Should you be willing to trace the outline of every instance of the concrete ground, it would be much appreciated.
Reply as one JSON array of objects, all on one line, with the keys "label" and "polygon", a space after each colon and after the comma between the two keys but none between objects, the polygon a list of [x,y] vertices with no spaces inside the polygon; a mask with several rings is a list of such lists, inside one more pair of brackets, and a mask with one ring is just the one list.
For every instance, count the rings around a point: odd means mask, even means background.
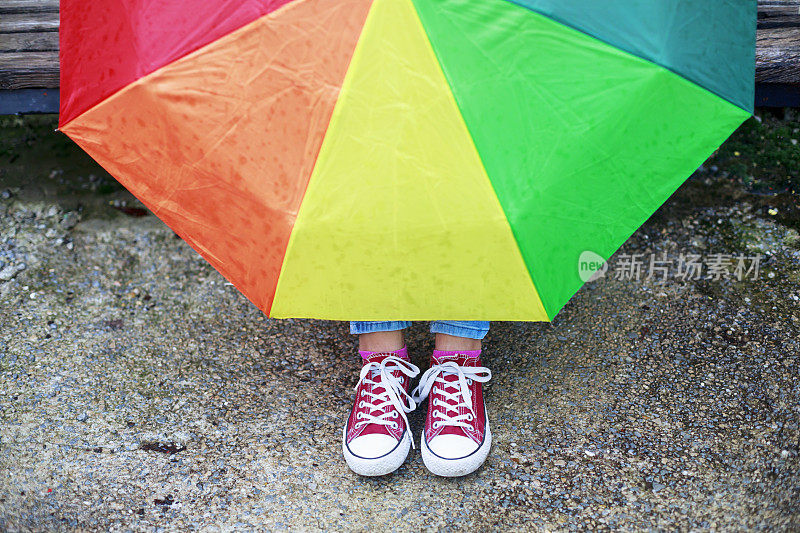
[{"label": "concrete ground", "polygon": [[[800,530],[800,210],[798,206],[798,117],[790,115],[753,120],[683,186],[614,256],[607,276],[584,286],[552,323],[495,323],[485,345],[485,363],[495,372],[486,395],[496,445],[483,469],[462,479],[439,479],[426,471],[416,450],[397,473],[379,480],[352,475],[342,459],[339,437],[360,365],[345,323],[304,320],[268,320],[186,245],[60,134],[53,133],[54,117],[0,118],[0,530],[370,530],[466,529],[567,530]],[[627,256],[653,253],[676,261],[681,254],[762,256],[757,279],[681,279],[673,269],[665,279],[615,279]],[[432,344],[424,323],[411,329],[409,346],[418,365],[426,360]],[[423,422],[420,411],[410,418],[417,435]]]}]

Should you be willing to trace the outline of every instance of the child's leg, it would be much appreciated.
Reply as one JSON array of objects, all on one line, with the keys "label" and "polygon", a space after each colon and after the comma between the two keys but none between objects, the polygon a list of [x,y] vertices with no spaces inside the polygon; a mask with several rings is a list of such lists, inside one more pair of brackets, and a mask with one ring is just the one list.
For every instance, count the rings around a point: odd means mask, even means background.
[{"label": "child's leg", "polygon": [[436,350],[448,351],[463,350],[481,350],[481,341],[488,332],[490,323],[485,321],[433,321],[430,327],[431,332],[436,334]]},{"label": "child's leg", "polygon": [[359,335],[359,350],[373,352],[396,351],[402,349],[404,344],[403,330],[412,324],[408,321],[353,321],[350,325],[350,333]]}]

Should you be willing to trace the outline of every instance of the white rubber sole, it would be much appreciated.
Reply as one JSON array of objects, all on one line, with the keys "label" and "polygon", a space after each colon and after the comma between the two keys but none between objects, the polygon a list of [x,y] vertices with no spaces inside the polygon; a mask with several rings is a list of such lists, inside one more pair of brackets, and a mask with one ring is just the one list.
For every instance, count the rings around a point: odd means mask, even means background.
[{"label": "white rubber sole", "polygon": [[378,458],[364,458],[356,455],[351,452],[346,444],[346,433],[347,427],[343,428],[342,443],[342,450],[347,464],[350,469],[357,474],[364,476],[380,476],[390,474],[399,468],[405,461],[409,453],[411,447],[412,437],[409,430],[406,430],[397,446],[392,451]]},{"label": "white rubber sole", "polygon": [[487,421],[485,437],[483,442],[480,447],[471,454],[465,457],[454,459],[449,459],[438,456],[428,448],[425,438],[424,431],[421,440],[421,453],[423,461],[427,469],[433,474],[444,477],[457,477],[464,476],[473,472],[479,468],[485,461],[490,451],[492,440],[491,432]]}]

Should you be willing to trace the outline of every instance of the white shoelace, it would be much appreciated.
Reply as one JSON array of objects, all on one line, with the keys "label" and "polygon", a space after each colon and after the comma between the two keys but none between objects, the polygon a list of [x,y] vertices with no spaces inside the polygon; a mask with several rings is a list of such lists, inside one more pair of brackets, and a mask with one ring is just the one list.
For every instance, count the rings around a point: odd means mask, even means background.
[{"label": "white shoelace", "polygon": [[[440,392],[447,402],[434,399],[434,405],[435,409],[431,415],[438,420],[433,422],[433,430],[443,426],[470,427],[469,423],[476,417],[472,405],[472,397],[469,387],[473,381],[484,383],[491,379],[491,371],[485,367],[460,366],[455,362],[449,361],[431,367],[423,374],[419,384],[412,393],[412,399],[418,403],[427,398],[435,384],[441,385]],[[457,380],[452,382],[445,380],[446,375],[457,375]],[[458,414],[460,406],[468,409],[467,413]],[[455,416],[448,413],[455,412]]]},{"label": "white shoelace", "polygon": [[[416,407],[416,403],[406,391],[401,380],[391,372],[398,371],[411,378],[415,377],[420,373],[420,369],[406,360],[395,356],[388,356],[380,362],[370,362],[362,367],[359,382],[356,386],[356,391],[362,382],[371,386],[369,391],[365,386],[358,399],[358,404],[360,408],[369,407],[370,413],[358,413],[355,427],[371,424],[390,426],[396,430],[399,426],[395,420],[398,412],[408,428],[409,424],[405,413],[413,411]],[[388,406],[392,406],[395,410],[382,411]],[[383,388],[381,392],[373,392],[377,388]],[[368,399],[362,399],[365,395]],[[378,412],[377,416],[373,413]]]}]

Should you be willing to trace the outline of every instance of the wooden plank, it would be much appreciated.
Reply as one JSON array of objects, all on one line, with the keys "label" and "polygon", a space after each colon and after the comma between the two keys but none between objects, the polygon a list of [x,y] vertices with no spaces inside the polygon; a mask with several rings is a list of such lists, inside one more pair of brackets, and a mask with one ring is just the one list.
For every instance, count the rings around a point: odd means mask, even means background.
[{"label": "wooden plank", "polygon": [[[58,0],[0,0],[0,34],[0,89],[10,89],[58,86],[57,30],[58,26]],[[756,83],[800,84],[800,0],[759,0],[756,63]]]},{"label": "wooden plank", "polygon": [[756,59],[757,66],[756,73],[756,83],[789,83],[800,84],[800,48],[789,49],[783,48],[761,48],[757,50]]},{"label": "wooden plank", "polygon": [[758,6],[756,65],[756,83],[785,84],[800,84],[800,0],[760,0]]},{"label": "wooden plank", "polygon": [[44,13],[37,13],[31,14],[27,13],[5,14],[0,18],[0,33],[36,32],[45,31],[57,31],[59,26],[59,16],[58,12],[53,13],[48,12]]},{"label": "wooden plank", "polygon": [[800,14],[785,14],[785,13],[778,16],[766,17],[758,19],[758,32],[772,29],[785,28],[796,28],[800,27]]},{"label": "wooden plank", "polygon": [[32,13],[59,12],[59,0],[2,0],[0,3],[0,14],[17,13]]},{"label": "wooden plank", "polygon": [[776,10],[778,11],[783,10],[790,10],[794,9],[795,13],[799,7],[800,9],[800,0],[758,0],[758,12]]},{"label": "wooden plank", "polygon": [[800,27],[800,0],[792,0],[788,1],[783,1],[759,2],[758,8],[757,23],[759,32],[775,28],[796,28]]},{"label": "wooden plank", "polygon": [[55,69],[41,69],[28,71],[18,70],[11,72],[0,70],[0,91],[30,88],[48,88],[57,89],[59,86],[59,72],[57,68]]},{"label": "wooden plank", "polygon": [[26,32],[20,33],[3,34],[0,38],[0,52],[14,52],[57,51],[59,46],[58,32]]},{"label": "wooden plank", "polygon": [[0,53],[0,90],[32,88],[54,88],[59,87],[59,64],[57,51],[49,52],[6,52]]},{"label": "wooden plank", "polygon": [[783,2],[759,2],[757,17],[757,24],[758,30],[765,30],[782,27],[787,28],[795,28],[800,27],[800,0],[792,0]]}]

